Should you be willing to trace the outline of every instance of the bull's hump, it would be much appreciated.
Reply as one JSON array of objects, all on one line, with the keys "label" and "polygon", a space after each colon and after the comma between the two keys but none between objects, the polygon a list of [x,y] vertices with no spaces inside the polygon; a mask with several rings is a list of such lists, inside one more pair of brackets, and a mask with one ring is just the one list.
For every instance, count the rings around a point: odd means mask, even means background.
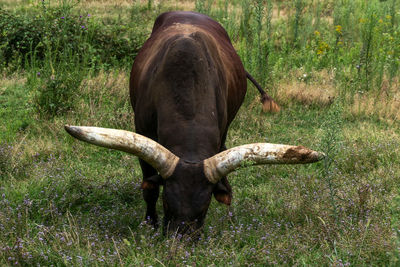
[{"label": "bull's hump", "polygon": [[197,108],[201,105],[210,102],[208,98],[214,95],[214,92],[207,92],[207,90],[212,90],[214,86],[210,86],[210,71],[213,67],[206,46],[200,41],[196,39],[197,32],[188,32],[173,41],[168,47],[162,62],[159,75],[164,81],[166,93],[172,97],[176,112],[180,113],[185,119],[193,119],[198,112]]},{"label": "bull's hump", "polygon": [[175,22],[177,23],[174,23],[168,27],[164,29],[164,32],[172,34],[182,34],[188,36],[192,33],[195,32],[202,31],[202,29],[197,26],[189,24],[185,24],[179,23]]}]

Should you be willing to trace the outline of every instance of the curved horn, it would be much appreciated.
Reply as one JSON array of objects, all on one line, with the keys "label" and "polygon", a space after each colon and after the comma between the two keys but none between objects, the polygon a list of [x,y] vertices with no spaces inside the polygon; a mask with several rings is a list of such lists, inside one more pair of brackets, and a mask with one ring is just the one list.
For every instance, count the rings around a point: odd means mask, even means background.
[{"label": "curved horn", "polygon": [[65,125],[65,129],[69,134],[78,139],[95,145],[104,147],[123,151],[137,156],[145,161],[157,170],[164,179],[165,179],[172,175],[179,160],[179,158],[167,149],[151,139],[141,135],[128,131],[104,128],[95,127],[73,126]]},{"label": "curved horn", "polygon": [[261,143],[257,143],[253,144],[249,144],[236,147],[230,149],[219,153],[214,156],[204,160],[204,172],[208,180],[213,183],[217,183],[220,179],[241,166],[249,166],[263,164],[300,164],[317,162],[325,157],[324,153],[314,151],[302,146],[294,146],[277,144]]}]

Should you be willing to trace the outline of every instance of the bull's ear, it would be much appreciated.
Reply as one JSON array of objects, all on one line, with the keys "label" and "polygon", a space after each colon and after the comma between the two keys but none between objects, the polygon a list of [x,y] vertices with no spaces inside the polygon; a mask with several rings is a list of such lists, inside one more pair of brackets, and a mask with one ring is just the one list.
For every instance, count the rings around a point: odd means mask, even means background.
[{"label": "bull's ear", "polygon": [[223,179],[222,179],[216,184],[214,189],[213,190],[213,194],[216,200],[221,203],[229,206],[231,204],[232,198],[232,190],[225,176]]},{"label": "bull's ear", "polygon": [[155,189],[159,186],[164,184],[164,179],[159,175],[154,175],[150,177],[144,179],[141,185],[141,189],[149,189],[147,190]]},{"label": "bull's ear", "polygon": [[217,201],[228,206],[230,206],[231,205],[232,197],[230,194],[223,192],[219,191],[219,192],[214,193],[214,196]]}]

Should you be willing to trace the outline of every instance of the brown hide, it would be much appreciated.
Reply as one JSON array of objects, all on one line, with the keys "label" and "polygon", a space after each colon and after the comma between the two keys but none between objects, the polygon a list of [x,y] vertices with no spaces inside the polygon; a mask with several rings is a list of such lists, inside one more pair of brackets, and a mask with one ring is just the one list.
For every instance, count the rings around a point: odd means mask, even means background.
[{"label": "brown hide", "polygon": [[[217,49],[213,51],[215,60],[220,60],[222,65],[220,70],[226,79],[226,84],[222,85],[227,93],[226,101],[228,105],[227,110],[228,120],[228,124],[232,121],[243,101],[247,89],[246,74],[240,59],[232,45],[228,35],[223,27],[217,22],[202,14],[191,12],[168,12],[160,15],[156,20],[150,37],[144,44],[136,58],[131,72],[130,89],[131,102],[135,111],[137,100],[140,96],[148,83],[149,76],[154,69],[154,65],[158,65],[157,56],[165,52],[159,49],[166,49],[166,41],[172,37],[182,34],[187,36],[191,33],[198,32],[204,33],[208,38],[207,43]],[[153,69],[148,69],[153,65]]]},{"label": "brown hide", "polygon": [[220,202],[230,203],[231,190],[226,178],[214,186],[205,180],[201,161],[225,150],[225,141],[227,130],[243,101],[247,89],[246,73],[239,57],[235,51],[226,32],[220,24],[205,15],[191,12],[169,12],[161,15],[156,19],[151,36],[145,43],[136,58],[131,71],[130,86],[131,103],[134,109],[136,131],[156,141],[167,148],[181,159],[177,169],[170,179],[163,181],[157,176],[157,172],[142,160],[140,161],[144,177],[143,194],[148,207],[146,215],[153,223],[157,222],[155,206],[159,193],[159,184],[164,183],[163,198],[164,202],[165,224],[170,224],[174,229],[179,227],[180,222],[197,221],[197,227],[201,226],[209,205],[212,191]]}]

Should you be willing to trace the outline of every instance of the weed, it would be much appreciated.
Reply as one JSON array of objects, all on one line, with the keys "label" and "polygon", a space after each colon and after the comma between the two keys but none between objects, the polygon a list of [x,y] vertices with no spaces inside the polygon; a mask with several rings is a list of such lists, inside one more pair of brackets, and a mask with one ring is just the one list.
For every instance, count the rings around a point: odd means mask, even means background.
[{"label": "weed", "polygon": [[295,16],[293,24],[293,39],[292,44],[293,42],[293,47],[298,47],[299,45],[299,40],[298,40],[300,24],[301,24],[302,14],[304,6],[303,0],[297,0],[294,2],[295,8]]},{"label": "weed", "polygon": [[326,157],[323,162],[323,167],[321,175],[323,180],[325,180],[329,193],[329,198],[332,210],[332,215],[337,227],[339,227],[340,218],[337,201],[337,187],[339,183],[333,180],[337,177],[336,170],[337,172],[336,158],[339,153],[341,145],[341,133],[343,125],[342,118],[342,108],[339,104],[338,105],[339,101],[337,101],[330,109],[325,122],[323,126],[325,133],[323,138],[321,142],[321,150],[326,153]]}]

